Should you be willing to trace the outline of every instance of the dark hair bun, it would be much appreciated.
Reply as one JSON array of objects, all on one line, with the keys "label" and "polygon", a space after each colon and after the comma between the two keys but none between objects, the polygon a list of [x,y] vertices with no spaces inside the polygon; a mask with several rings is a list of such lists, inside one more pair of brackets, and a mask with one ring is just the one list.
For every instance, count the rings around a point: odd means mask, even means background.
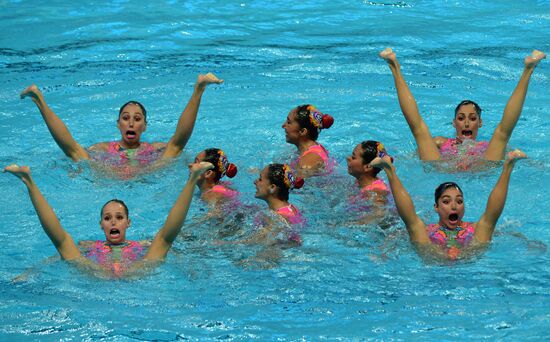
[{"label": "dark hair bun", "polygon": [[325,129],[330,128],[334,122],[334,118],[330,115],[328,114],[324,114],[322,117],[322,128]]},{"label": "dark hair bun", "polygon": [[225,174],[230,178],[232,178],[237,174],[238,170],[236,165],[232,163],[231,162],[228,166]]},{"label": "dark hair bun", "polygon": [[297,177],[294,183],[294,189],[299,189],[303,187],[304,183],[304,179],[300,177]]}]

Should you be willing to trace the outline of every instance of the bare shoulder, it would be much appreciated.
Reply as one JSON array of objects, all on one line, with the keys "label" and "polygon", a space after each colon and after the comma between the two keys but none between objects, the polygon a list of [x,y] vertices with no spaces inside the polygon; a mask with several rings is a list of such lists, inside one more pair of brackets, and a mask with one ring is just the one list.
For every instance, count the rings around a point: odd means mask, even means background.
[{"label": "bare shoulder", "polygon": [[93,240],[80,240],[78,243],[79,248],[86,250],[90,249],[95,243],[97,241]]},{"label": "bare shoulder", "polygon": [[138,240],[140,241],[136,241],[143,247],[150,247],[151,245],[151,241],[149,240]]},{"label": "bare shoulder", "polygon": [[324,166],[324,163],[322,158],[318,155],[314,153],[310,153],[300,157],[298,164],[298,167],[304,169],[317,169]]},{"label": "bare shoulder", "polygon": [[201,197],[205,202],[213,204],[224,199],[225,197],[221,194],[213,191],[209,191],[204,193],[203,193]]},{"label": "bare shoulder", "polygon": [[448,138],[440,136],[438,136],[433,138],[434,143],[439,147],[445,143],[448,139]]},{"label": "bare shoulder", "polygon": [[159,150],[164,148],[168,145],[166,143],[162,142],[154,142],[150,144],[154,147],[152,148]]},{"label": "bare shoulder", "polygon": [[108,142],[101,142],[88,147],[88,149],[89,151],[94,152],[103,152],[108,150],[109,144]]}]

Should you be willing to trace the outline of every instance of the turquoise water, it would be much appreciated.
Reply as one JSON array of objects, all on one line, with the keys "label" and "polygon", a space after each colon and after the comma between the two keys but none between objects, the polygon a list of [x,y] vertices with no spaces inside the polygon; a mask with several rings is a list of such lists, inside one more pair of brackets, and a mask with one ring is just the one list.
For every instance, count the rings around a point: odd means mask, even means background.
[{"label": "turquoise water", "polygon": [[[523,148],[530,158],[519,163],[513,175],[507,203],[490,249],[476,260],[444,266],[423,264],[409,244],[401,222],[385,233],[376,227],[351,224],[355,214],[345,212],[345,199],[354,186],[345,172],[345,158],[356,143],[366,139],[381,140],[396,158],[398,172],[414,199],[418,213],[428,222],[434,221],[433,190],[441,181],[456,180],[466,193],[466,219],[477,220],[500,170],[460,174],[428,172],[415,156],[415,144],[398,107],[389,68],[376,56],[385,46],[393,47],[432,134],[450,136],[453,106],[465,97],[475,100],[485,110],[479,139],[488,140],[521,73],[524,58],[533,48],[549,52],[550,7],[548,2],[476,1],[379,1],[283,4],[260,2],[97,2],[93,5],[56,1],[43,6],[29,1],[3,1],[0,13],[0,130],[0,162],[31,165],[36,180],[65,226],[76,239],[99,239],[102,235],[97,222],[101,205],[113,196],[127,201],[133,222],[130,239],[153,237],[188,175],[184,165],[205,147],[220,146],[241,170],[233,182],[247,204],[263,206],[253,198],[254,169],[290,157],[295,149],[285,143],[281,125],[291,107],[308,101],[335,117],[335,124],[319,138],[341,165],[329,184],[310,184],[290,198],[310,220],[302,248],[287,249],[272,268],[243,267],[239,261],[258,252],[256,247],[222,247],[211,244],[212,226],[198,222],[203,206],[196,200],[190,212],[185,239],[178,241],[166,262],[151,275],[137,280],[103,281],[87,275],[53,257],[57,253],[41,230],[23,185],[10,175],[0,175],[1,190],[0,238],[4,246],[0,255],[0,339],[61,340],[293,339],[457,340],[461,339],[538,340],[546,338],[550,324],[548,230],[548,146],[549,60],[543,61],[533,75],[524,109],[509,146]],[[133,98],[143,103],[149,111],[149,126],[144,141],[167,141],[200,73],[215,72],[226,83],[206,89],[195,132],[182,156],[165,170],[130,181],[110,180],[82,165],[70,164],[50,136],[33,103],[19,100],[18,92],[35,82],[82,146],[118,138],[115,122],[120,105]],[[11,279],[28,271],[28,280],[14,283]]]}]

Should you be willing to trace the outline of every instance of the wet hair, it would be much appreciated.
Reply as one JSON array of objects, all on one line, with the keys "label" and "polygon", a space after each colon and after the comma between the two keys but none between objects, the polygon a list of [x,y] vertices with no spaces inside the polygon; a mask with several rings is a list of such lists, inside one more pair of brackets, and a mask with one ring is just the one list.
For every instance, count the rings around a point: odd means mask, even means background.
[{"label": "wet hair", "polygon": [[332,126],[334,120],[332,116],[328,114],[324,114],[321,112],[314,106],[310,104],[304,104],[306,105],[301,105],[295,108],[296,112],[296,120],[299,124],[301,128],[307,128],[309,137],[312,140],[316,140],[322,128],[323,129],[327,129]]},{"label": "wet hair", "polygon": [[143,113],[145,123],[146,121],[147,123],[147,116],[145,107],[140,103],[136,101],[128,101],[128,102],[124,104],[120,107],[119,114],[119,118],[122,113],[124,108],[128,105],[132,105],[131,104],[139,106]]},{"label": "wet hair", "polygon": [[435,204],[437,205],[439,199],[447,189],[452,188],[456,188],[462,195],[463,193],[463,192],[460,187],[456,183],[452,182],[446,182],[441,184],[436,188],[434,196]]},{"label": "wet hair", "polygon": [[237,167],[234,163],[229,163],[224,153],[221,149],[213,148],[209,148],[204,151],[205,153],[205,157],[202,161],[212,163],[215,167],[211,170],[215,172],[215,182],[219,181],[226,174],[229,178],[233,178],[237,173]]},{"label": "wet hair", "polygon": [[478,104],[473,101],[469,100],[463,100],[456,106],[455,111],[455,118],[460,108],[460,107],[464,105],[473,105],[477,114],[480,119],[481,117],[482,110],[481,108]]},{"label": "wet hair", "polygon": [[108,201],[102,206],[100,213],[100,217],[102,218],[104,209],[109,203],[114,202],[119,204],[123,206],[127,218],[129,218],[129,211],[127,206],[122,200],[116,199],[112,199]]},{"label": "wet hair", "polygon": [[[363,150],[363,153],[361,153],[362,164],[365,165],[369,163],[374,159],[379,156],[380,153],[379,146],[382,145],[382,151],[386,151],[381,143],[377,141],[368,140],[361,142],[361,146]],[[373,167],[375,177],[381,170],[380,168]]]},{"label": "wet hair", "polygon": [[304,183],[303,179],[299,177],[296,177],[290,167],[286,164],[270,164],[268,167],[268,178],[271,184],[275,185],[279,188],[278,195],[279,199],[287,201],[289,197],[289,191],[292,189],[298,189],[302,187]]}]

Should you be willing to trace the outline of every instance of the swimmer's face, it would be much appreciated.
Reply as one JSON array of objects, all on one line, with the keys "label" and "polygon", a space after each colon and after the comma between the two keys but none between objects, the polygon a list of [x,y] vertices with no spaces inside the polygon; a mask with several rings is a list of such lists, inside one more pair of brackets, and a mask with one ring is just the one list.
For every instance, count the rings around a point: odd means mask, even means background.
[{"label": "swimmer's face", "polygon": [[138,147],[139,145],[141,134],[146,130],[146,126],[145,117],[142,110],[139,105],[133,104],[127,104],[123,109],[118,118],[117,125],[121,133],[123,142],[127,145],[124,147],[133,148]]},{"label": "swimmer's face", "polygon": [[294,109],[288,114],[287,118],[281,127],[285,130],[285,137],[287,143],[296,144],[298,143],[300,139],[304,134],[307,130],[300,127],[300,125],[296,119],[296,109]]},{"label": "swimmer's face", "polygon": [[124,243],[126,239],[125,235],[126,231],[130,224],[130,221],[125,211],[125,209],[120,203],[114,202],[110,202],[103,208],[100,225],[105,234],[106,240],[113,244],[119,244]]},{"label": "swimmer's face", "polygon": [[456,130],[456,134],[457,138],[464,139],[471,139],[475,140],[477,137],[478,130],[482,123],[481,119],[477,113],[473,104],[466,104],[461,106],[460,106],[455,117],[453,121],[453,125]]},{"label": "swimmer's face", "polygon": [[361,156],[364,151],[361,144],[358,144],[354,149],[351,155],[346,158],[347,161],[348,173],[356,178],[358,178],[366,173],[366,172],[370,167],[364,164]]},{"label": "swimmer's face", "polygon": [[269,178],[269,171],[268,166],[261,171],[259,178],[254,181],[255,187],[256,185],[256,190],[255,197],[264,200],[268,198],[268,196],[273,194],[275,190],[276,186],[270,183]]},{"label": "swimmer's face", "polygon": [[453,229],[457,227],[461,224],[464,215],[465,209],[464,202],[462,193],[455,187],[450,187],[443,192],[441,196],[438,200],[434,207],[439,216],[439,224],[448,228]]},{"label": "swimmer's face", "polygon": [[194,163],[199,163],[203,161],[206,157],[206,153],[207,152],[203,151],[196,155],[196,156],[194,160]]}]

